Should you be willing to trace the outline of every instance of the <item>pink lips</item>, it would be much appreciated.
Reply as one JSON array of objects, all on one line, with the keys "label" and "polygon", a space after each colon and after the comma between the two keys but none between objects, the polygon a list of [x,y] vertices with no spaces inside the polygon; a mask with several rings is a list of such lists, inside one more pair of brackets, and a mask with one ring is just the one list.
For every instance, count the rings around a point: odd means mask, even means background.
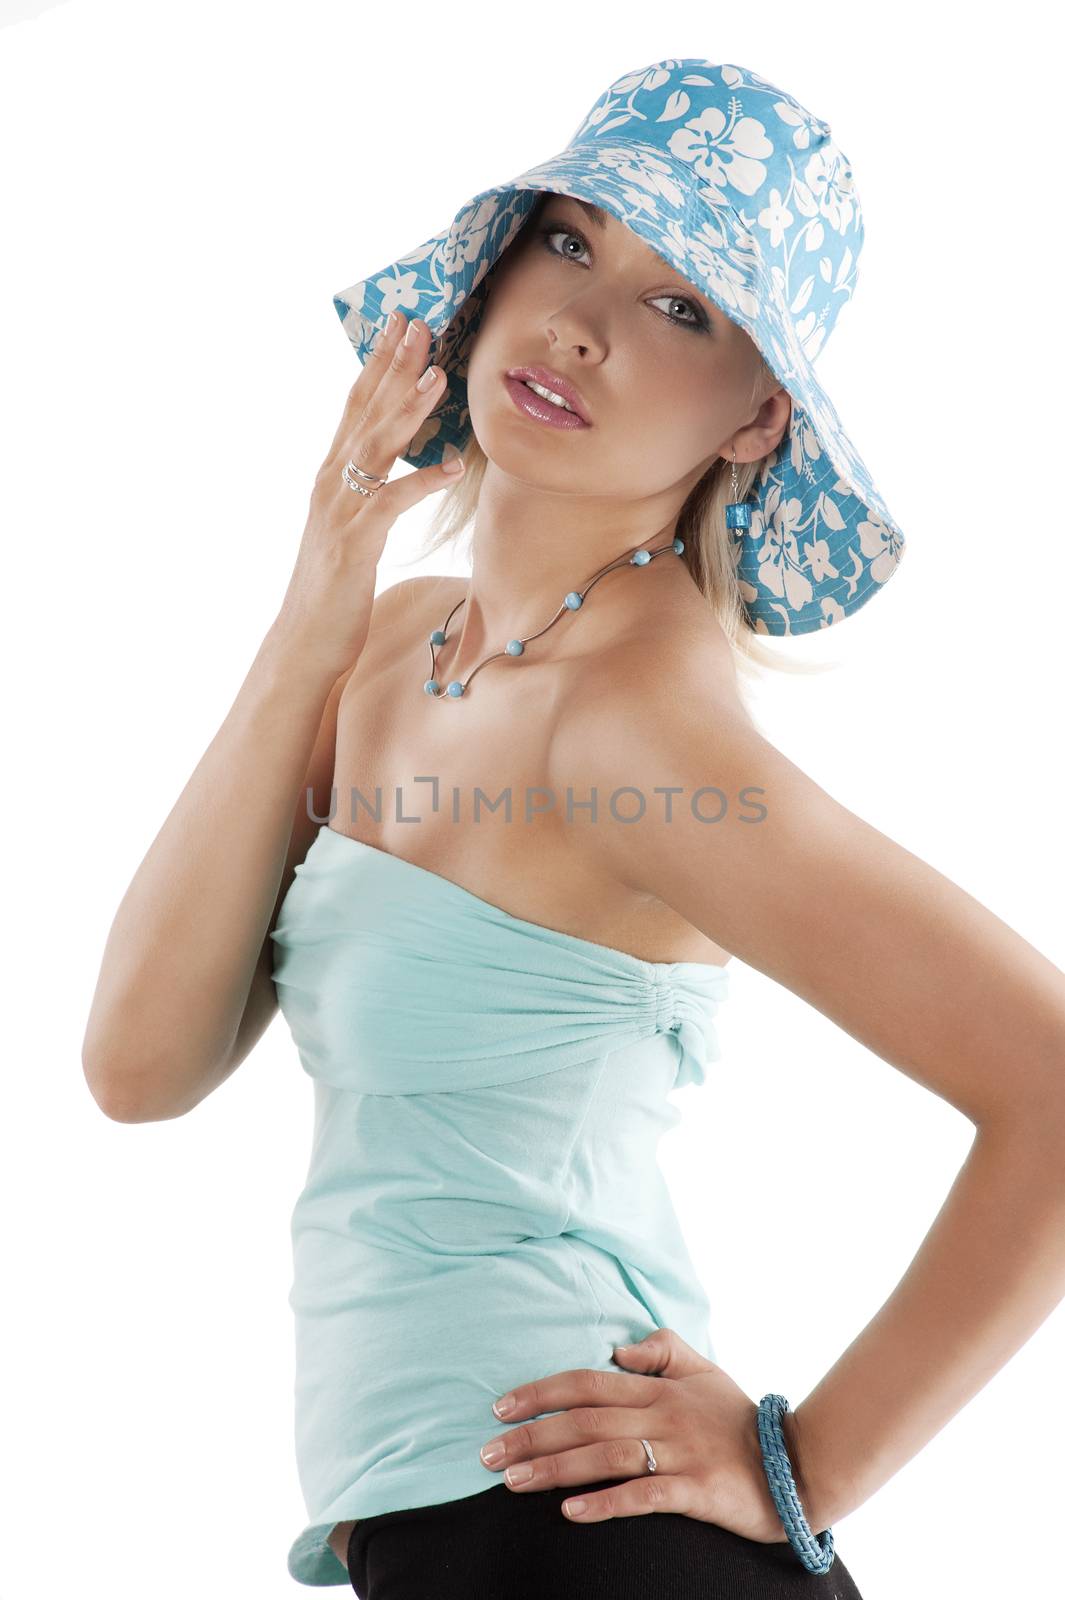
[{"label": "pink lips", "polygon": [[574,412],[566,410],[544,399],[532,390],[519,378],[504,375],[504,385],[517,407],[531,417],[548,425],[564,429],[586,429],[590,425]]}]

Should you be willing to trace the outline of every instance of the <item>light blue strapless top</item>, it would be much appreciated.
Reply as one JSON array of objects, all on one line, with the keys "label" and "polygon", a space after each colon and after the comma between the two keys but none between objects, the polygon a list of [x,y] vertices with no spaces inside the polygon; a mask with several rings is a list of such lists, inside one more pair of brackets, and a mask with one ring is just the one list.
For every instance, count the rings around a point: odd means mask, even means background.
[{"label": "light blue strapless top", "polygon": [[667,1325],[713,1361],[708,1302],[695,1272],[656,1155],[657,1141],[682,1115],[666,1096],[676,1086],[700,1082],[718,1047],[712,1018],[727,992],[727,969],[698,962],[656,963],[513,916],[429,870],[323,825],[293,879],[272,934],[277,998],[315,1092],[314,1133],[307,1180],[292,1212],[296,1456],[308,1521],[288,1551],[288,1571],[304,1585],[342,1585],[351,1581],[325,1540],[337,1522],[474,1495],[503,1481],[480,1462],[479,1447],[502,1428],[490,1409],[493,1399],[518,1384],[577,1366],[616,1371],[611,1349]]}]

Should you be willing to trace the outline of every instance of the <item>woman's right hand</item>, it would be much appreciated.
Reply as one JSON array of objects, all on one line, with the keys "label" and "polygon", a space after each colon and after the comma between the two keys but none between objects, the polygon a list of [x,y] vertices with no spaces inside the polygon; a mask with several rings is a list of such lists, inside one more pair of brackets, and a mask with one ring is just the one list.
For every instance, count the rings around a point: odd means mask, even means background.
[{"label": "woman's right hand", "polygon": [[[308,518],[289,585],[273,630],[337,677],[354,664],[367,638],[374,599],[376,569],[391,525],[413,504],[456,480],[458,474],[445,472],[443,464],[420,468],[383,485],[370,498],[359,494],[344,483],[341,470],[349,459],[366,472],[385,477],[446,391],[446,378],[439,366],[422,370],[429,341],[429,327],[418,319],[409,324],[410,342],[403,338],[409,327],[401,313],[395,313],[349,393],[339,428],[315,481]],[[418,388],[418,382],[431,374],[427,388]]]}]

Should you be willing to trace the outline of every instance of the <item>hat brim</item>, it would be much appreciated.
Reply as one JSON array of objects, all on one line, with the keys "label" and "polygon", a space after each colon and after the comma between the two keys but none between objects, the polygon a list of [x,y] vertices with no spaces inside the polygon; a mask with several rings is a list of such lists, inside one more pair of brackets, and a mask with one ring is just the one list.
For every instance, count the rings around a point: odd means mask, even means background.
[{"label": "hat brim", "polygon": [[566,195],[601,206],[630,229],[749,335],[791,400],[791,421],[778,447],[764,461],[750,496],[751,526],[728,534],[749,623],[756,633],[801,634],[830,626],[856,611],[892,577],[904,554],[905,540],[813,368],[822,333],[815,320],[797,329],[778,274],[768,269],[745,220],[693,182],[691,170],[653,146],[629,142],[570,147],[506,183],[487,189],[461,207],[449,227],[411,252],[334,295],[334,307],[360,360],[365,362],[393,310],[424,320],[432,336],[430,359],[449,376],[446,396],[414,436],[402,458],[418,469],[461,452],[471,435],[466,382],[468,358],[480,317],[485,277],[522,227],[541,190]]}]

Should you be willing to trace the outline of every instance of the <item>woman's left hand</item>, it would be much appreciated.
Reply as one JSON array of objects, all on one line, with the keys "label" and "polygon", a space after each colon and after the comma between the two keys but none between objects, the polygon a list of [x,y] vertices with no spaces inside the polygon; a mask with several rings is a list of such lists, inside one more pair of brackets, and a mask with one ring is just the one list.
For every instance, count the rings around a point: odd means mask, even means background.
[{"label": "woman's left hand", "polygon": [[[625,1371],[573,1369],[517,1387],[512,1393],[516,1405],[500,1420],[520,1424],[489,1441],[505,1451],[488,1469],[508,1472],[520,1463],[533,1469],[520,1485],[504,1478],[517,1493],[632,1476],[629,1481],[582,1497],[585,1509],[569,1517],[581,1523],[652,1512],[675,1512],[718,1525],[760,1544],[788,1541],[766,1479],[757,1425],[758,1407],[720,1367],[703,1357],[670,1328],[660,1328],[636,1345],[617,1349],[613,1358]],[[658,1466],[651,1475],[641,1437],[649,1440]],[[802,1484],[796,1475],[796,1485],[805,1507]],[[560,1414],[525,1422],[546,1412]]]}]

